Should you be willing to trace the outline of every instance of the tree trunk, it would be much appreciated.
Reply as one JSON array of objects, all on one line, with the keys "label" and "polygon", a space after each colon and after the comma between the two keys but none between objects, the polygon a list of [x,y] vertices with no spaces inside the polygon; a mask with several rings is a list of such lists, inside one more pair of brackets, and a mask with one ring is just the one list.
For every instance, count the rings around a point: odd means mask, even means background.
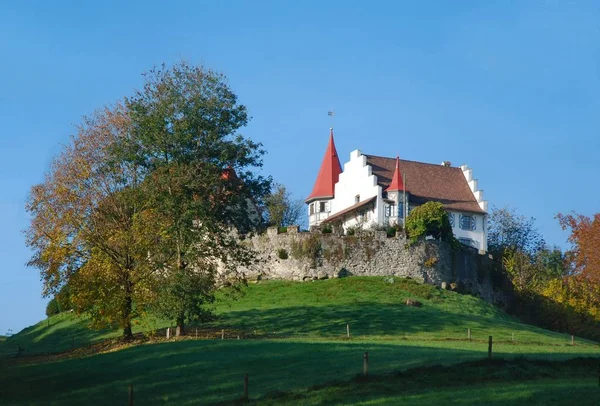
[{"label": "tree trunk", "polygon": [[122,312],[123,332],[123,337],[125,341],[129,341],[133,339],[132,326],[131,327],[132,304],[132,283],[127,274],[125,284],[125,296],[123,304]]},{"label": "tree trunk", "polygon": [[177,322],[176,331],[176,336],[185,335],[185,329],[184,318],[183,316],[179,316],[176,321]]}]

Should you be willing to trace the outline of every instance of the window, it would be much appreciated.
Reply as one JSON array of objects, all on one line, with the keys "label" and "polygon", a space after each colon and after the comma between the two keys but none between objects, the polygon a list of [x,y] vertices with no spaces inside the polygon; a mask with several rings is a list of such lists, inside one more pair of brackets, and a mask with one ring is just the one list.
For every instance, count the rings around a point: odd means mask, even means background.
[{"label": "window", "polygon": [[403,218],[404,216],[404,206],[403,202],[399,202],[397,207],[398,207],[397,211],[397,215],[399,218]]},{"label": "window", "polygon": [[360,201],[360,195],[356,195],[355,198],[355,203],[359,203]]},{"label": "window", "polygon": [[454,229],[455,223],[454,215],[453,213],[449,213],[448,215],[450,224],[452,228],[453,227]]},{"label": "window", "polygon": [[459,223],[461,229],[466,230],[472,230],[472,231],[476,230],[476,224],[475,219],[473,216],[469,215],[460,215],[460,218]]},{"label": "window", "polygon": [[392,215],[390,214],[394,212],[394,205],[386,205],[385,208],[385,215],[386,217],[390,217]]},{"label": "window", "polygon": [[309,207],[309,214],[312,215],[314,214],[314,203],[311,203]]},{"label": "window", "polygon": [[471,247],[474,245],[472,239],[464,238],[460,238],[458,239],[460,243]]},{"label": "window", "polygon": [[320,212],[326,212],[327,210],[327,206],[326,202],[320,202],[319,209]]}]

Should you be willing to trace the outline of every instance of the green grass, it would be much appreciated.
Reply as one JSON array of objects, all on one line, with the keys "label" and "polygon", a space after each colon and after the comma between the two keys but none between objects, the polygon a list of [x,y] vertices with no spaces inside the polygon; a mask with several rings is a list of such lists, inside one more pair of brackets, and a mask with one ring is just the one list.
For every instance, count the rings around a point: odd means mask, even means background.
[{"label": "green grass", "polygon": [[[522,324],[498,309],[478,299],[401,279],[389,284],[382,278],[351,277],[310,283],[268,282],[250,285],[245,295],[239,301],[221,300],[217,306],[218,320],[204,327],[214,331],[227,330],[227,339],[191,340],[146,344],[114,352],[78,358],[23,364],[6,358],[0,372],[0,404],[123,404],[127,397],[127,385],[134,384],[137,404],[207,404],[232,401],[241,395],[243,373],[250,373],[250,398],[268,403],[272,393],[285,393],[280,401],[295,404],[294,399],[299,393],[307,404],[345,402],[344,382],[355,386],[354,377],[361,372],[364,351],[370,354],[370,373],[382,377],[394,372],[437,365],[450,365],[487,358],[487,336],[494,336],[494,358],[563,361],[582,356],[598,356],[600,348],[596,343],[578,339],[576,347],[569,345],[570,337]],[[369,382],[349,403],[364,404],[395,404],[409,396],[411,404],[432,404],[444,402],[453,393],[464,393],[465,404],[485,403],[497,396],[507,404],[513,399],[525,399],[538,391],[551,393],[569,399],[568,385],[564,385],[565,391],[548,390],[557,381],[558,387],[571,378],[565,376],[549,377],[543,374],[534,375],[528,383],[508,379],[449,388],[440,383],[435,391],[395,392],[389,389],[399,384],[383,380],[380,387]],[[0,349],[22,343],[34,354],[69,348],[71,344],[65,337],[77,336],[76,346],[87,344],[120,334],[117,332],[95,332],[85,329],[86,321],[69,314],[50,320],[50,327],[42,322],[8,339]],[[577,387],[590,384],[583,370],[575,368]],[[407,307],[403,304],[407,297],[423,301],[422,308]],[[340,389],[335,386],[304,392],[307,388],[342,381]],[[467,327],[472,329],[474,341],[465,340]],[[350,324],[352,340],[345,339],[346,324]],[[520,395],[511,395],[513,386]],[[157,321],[150,328],[161,327]],[[491,395],[477,395],[478,390]],[[516,343],[510,342],[514,332]]]},{"label": "green grass", "polygon": [[[52,316],[11,336],[0,342],[0,358],[14,355],[20,347],[25,355],[37,355],[58,353],[100,342],[104,340],[121,336],[121,332],[117,330],[92,330],[88,328],[89,320],[84,317],[78,317],[72,313],[67,312]],[[150,319],[142,325],[136,325],[133,333],[143,331],[152,328],[162,327],[165,323],[159,321],[154,318]]]},{"label": "green grass", "polygon": [[294,392],[270,394],[251,403],[266,405],[323,405],[353,404],[370,405],[428,405],[449,404],[472,405],[512,405],[517,404],[540,405],[597,405],[600,400],[600,388],[597,375],[598,361],[591,359],[579,359],[563,362],[532,362],[520,359],[513,361],[483,361],[471,362],[445,367],[431,367],[412,370],[405,373],[372,377],[368,378],[358,377],[351,380]]}]

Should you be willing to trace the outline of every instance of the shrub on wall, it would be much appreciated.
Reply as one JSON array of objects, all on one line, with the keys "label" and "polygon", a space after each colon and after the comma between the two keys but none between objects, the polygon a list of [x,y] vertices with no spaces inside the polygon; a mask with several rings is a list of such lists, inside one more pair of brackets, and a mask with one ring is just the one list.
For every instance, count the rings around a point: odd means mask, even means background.
[{"label": "shrub on wall", "polygon": [[442,204],[438,202],[428,202],[413,209],[407,218],[406,223],[406,231],[412,242],[431,236],[436,239],[444,241],[450,241],[454,240],[452,230],[447,212],[444,209]]},{"label": "shrub on wall", "polygon": [[280,249],[278,249],[277,253],[279,258],[284,260],[287,259],[288,259],[288,251],[282,248]]},{"label": "shrub on wall", "polygon": [[291,246],[292,250],[291,255],[296,259],[304,259],[302,258],[310,259],[313,267],[316,266],[317,259],[321,252],[321,243],[319,235],[312,235],[307,238],[300,241],[293,241]]}]

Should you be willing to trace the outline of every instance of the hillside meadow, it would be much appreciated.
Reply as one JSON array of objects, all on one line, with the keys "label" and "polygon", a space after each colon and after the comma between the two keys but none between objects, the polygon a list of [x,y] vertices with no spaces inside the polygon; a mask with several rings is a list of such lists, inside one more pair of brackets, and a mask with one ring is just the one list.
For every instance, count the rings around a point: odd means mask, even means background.
[{"label": "hillside meadow", "polygon": [[[510,404],[513,400],[553,399],[556,405],[578,397],[572,393],[584,388],[589,395],[579,403],[598,399],[598,344],[577,338],[573,346],[570,337],[524,324],[477,298],[398,278],[352,277],[303,283],[269,281],[250,285],[237,301],[223,293],[216,305],[217,320],[201,326],[191,326],[188,337],[166,342],[163,336],[167,322],[154,319],[138,324],[137,328],[153,337],[134,346],[114,347],[101,345],[120,336],[118,331],[96,331],[87,329],[87,320],[66,312],[41,322],[0,343],[2,362],[0,404],[123,404],[127,399],[128,385],[133,384],[136,404],[198,404],[235,403],[243,393],[243,375],[248,372],[250,400],[259,404],[398,404],[428,404],[446,402],[451,394],[462,393],[460,404]],[[369,352],[369,379],[361,378],[364,352]],[[404,304],[408,298],[422,301],[423,307],[409,307]],[[488,338],[493,337],[493,358],[481,364],[488,356]],[[14,357],[17,347],[24,349],[20,357]],[[473,340],[467,340],[467,329],[471,330]],[[546,393],[546,397],[536,397],[538,392]],[[490,403],[494,398],[506,403]],[[349,325],[351,338],[346,337]]]}]

